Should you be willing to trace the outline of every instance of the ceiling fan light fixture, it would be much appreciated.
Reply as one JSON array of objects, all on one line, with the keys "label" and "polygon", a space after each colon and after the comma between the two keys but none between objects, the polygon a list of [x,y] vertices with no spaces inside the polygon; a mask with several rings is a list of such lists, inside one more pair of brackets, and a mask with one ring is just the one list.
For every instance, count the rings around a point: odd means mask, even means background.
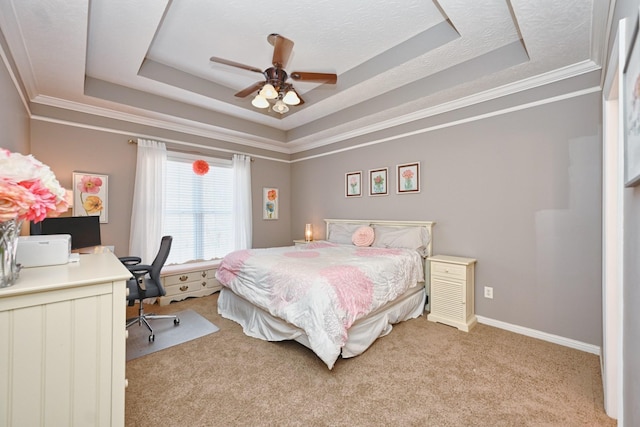
[{"label": "ceiling fan light fixture", "polygon": [[289,111],[289,107],[281,100],[278,100],[273,107],[273,110],[281,114],[283,114]]},{"label": "ceiling fan light fixture", "polygon": [[258,92],[257,96],[251,102],[254,107],[263,109],[268,108],[273,104],[273,111],[283,114],[289,111],[289,106],[297,106],[305,102],[286,79],[290,78],[297,81],[314,82],[325,84],[336,84],[338,76],[334,73],[328,73],[301,71],[295,71],[289,74],[285,69],[293,48],[294,42],[279,34],[274,33],[267,35],[267,40],[273,47],[272,66],[264,70],[222,58],[212,56],[209,61],[261,74],[265,79],[256,83],[237,92],[233,95],[242,99]]},{"label": "ceiling fan light fixture", "polygon": [[285,104],[292,105],[294,106],[299,104],[300,103],[300,99],[297,94],[294,90],[289,90],[285,95],[282,100]]},{"label": "ceiling fan light fixture", "polygon": [[264,87],[260,90],[259,95],[266,99],[274,99],[278,97],[278,93],[275,89],[273,85],[272,85],[268,83],[263,86]]},{"label": "ceiling fan light fixture", "polygon": [[259,94],[258,94],[251,102],[254,107],[259,108],[266,108],[270,105],[266,98]]}]

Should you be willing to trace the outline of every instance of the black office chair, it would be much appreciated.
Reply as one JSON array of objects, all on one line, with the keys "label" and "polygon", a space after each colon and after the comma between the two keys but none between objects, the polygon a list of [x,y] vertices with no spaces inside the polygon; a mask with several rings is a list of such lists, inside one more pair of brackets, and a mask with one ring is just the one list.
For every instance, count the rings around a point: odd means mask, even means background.
[{"label": "black office chair", "polygon": [[176,315],[157,315],[152,313],[146,314],[143,308],[143,299],[164,296],[166,292],[162,285],[160,277],[160,273],[163,266],[166,261],[170,251],[172,240],[172,236],[164,236],[162,238],[159,250],[154,260],[151,265],[141,264],[141,257],[131,256],[118,258],[129,270],[134,277],[127,281],[127,285],[129,292],[127,298],[129,306],[133,306],[136,300],[139,300],[138,316],[127,320],[126,327],[136,324],[140,325],[144,324],[150,330],[149,341],[153,342],[155,338],[152,328],[148,321],[152,319],[173,319],[175,326],[179,325],[180,321]]}]

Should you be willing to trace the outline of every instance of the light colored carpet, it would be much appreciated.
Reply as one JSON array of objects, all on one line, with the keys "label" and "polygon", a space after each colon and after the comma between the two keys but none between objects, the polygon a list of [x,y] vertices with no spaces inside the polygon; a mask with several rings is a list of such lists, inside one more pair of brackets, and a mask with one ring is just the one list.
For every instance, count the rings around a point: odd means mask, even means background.
[{"label": "light colored carpet", "polygon": [[[180,325],[175,325],[172,319],[163,319],[149,320],[154,332],[155,338],[153,342],[148,341],[149,332],[145,325],[133,325],[128,328],[129,336],[126,342],[126,359],[127,361],[183,343],[219,331],[218,327],[213,324],[193,310],[189,309],[176,313],[180,320]],[[137,312],[131,316],[135,316]]]},{"label": "light colored carpet", "polygon": [[425,316],[396,325],[388,336],[379,339],[362,355],[349,359],[339,359],[331,372],[310,350],[295,342],[271,343],[245,336],[240,326],[216,314],[217,294],[201,298],[194,298],[154,309],[157,313],[193,309],[221,328],[219,332],[127,362],[126,427],[169,426],[549,426],[616,426],[615,421],[605,415],[599,357],[595,355],[480,324],[468,333],[443,325],[427,321]]}]

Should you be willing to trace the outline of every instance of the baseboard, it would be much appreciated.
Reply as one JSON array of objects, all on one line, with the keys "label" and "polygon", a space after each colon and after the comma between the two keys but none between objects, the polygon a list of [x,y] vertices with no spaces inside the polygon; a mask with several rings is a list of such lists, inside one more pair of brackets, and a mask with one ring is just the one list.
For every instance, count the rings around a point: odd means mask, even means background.
[{"label": "baseboard", "polygon": [[557,344],[593,354],[601,356],[601,347],[594,345],[563,337],[508,323],[476,315],[478,323],[480,323],[528,336]]}]

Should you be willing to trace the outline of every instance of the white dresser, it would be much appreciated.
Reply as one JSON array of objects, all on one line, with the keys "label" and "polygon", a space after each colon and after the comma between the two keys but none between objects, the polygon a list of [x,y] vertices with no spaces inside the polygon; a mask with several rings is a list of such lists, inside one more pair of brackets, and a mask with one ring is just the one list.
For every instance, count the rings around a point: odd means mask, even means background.
[{"label": "white dresser", "polygon": [[431,321],[443,323],[467,332],[477,323],[474,308],[474,273],[475,259],[442,255],[438,255],[427,258],[430,264],[430,312],[426,319]]},{"label": "white dresser", "polygon": [[215,273],[220,262],[219,260],[167,266],[162,269],[161,276],[162,283],[167,295],[158,298],[160,306],[168,305],[170,302],[183,300],[189,297],[200,297],[210,295],[221,289],[221,285],[215,278]]},{"label": "white dresser", "polygon": [[0,426],[124,426],[125,378],[125,353],[126,279],[131,275],[112,252],[79,256],[81,261],[63,265],[22,269],[20,277],[14,286],[0,289]]}]

